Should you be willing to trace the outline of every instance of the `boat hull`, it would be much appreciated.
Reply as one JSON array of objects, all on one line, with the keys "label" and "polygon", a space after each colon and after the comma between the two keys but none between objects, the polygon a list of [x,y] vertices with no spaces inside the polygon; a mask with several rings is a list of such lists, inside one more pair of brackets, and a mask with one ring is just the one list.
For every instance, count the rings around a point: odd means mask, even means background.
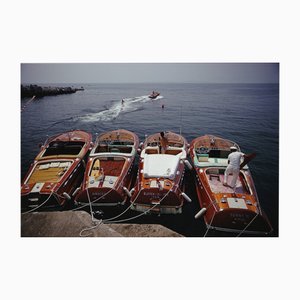
[{"label": "boat hull", "polygon": [[48,139],[30,167],[22,182],[21,189],[21,207],[22,211],[27,211],[35,208],[40,210],[55,209],[60,209],[72,207],[74,198],[73,193],[78,189],[82,182],[85,168],[85,161],[91,146],[92,138],[90,134],[80,130],[76,130],[58,135]]},{"label": "boat hull", "polygon": [[236,209],[228,209],[214,214],[213,219],[209,220],[209,217],[206,217],[206,223],[209,224],[211,223],[210,228],[220,231],[224,231],[228,232],[248,234],[261,235],[268,235],[271,229],[266,222],[263,216],[259,214],[260,213],[256,214],[251,211],[247,211]]},{"label": "boat hull", "polygon": [[150,95],[149,94],[149,98],[153,99],[157,98],[160,94],[161,93],[155,93]]},{"label": "boat hull", "polygon": [[[97,180],[91,179],[88,175],[88,171],[93,163],[94,162],[88,163],[84,181],[85,182],[83,187],[74,200],[79,204],[85,204],[91,201],[93,206],[111,206],[116,205],[125,204],[129,196],[128,195],[125,190],[129,191],[132,187],[132,183],[134,176],[134,172],[133,168],[134,160],[130,160],[132,161],[123,169],[122,173],[116,181],[113,187],[105,187],[101,186],[97,187],[89,187],[90,183]],[[101,183],[98,184],[101,185]]]},{"label": "boat hull", "polygon": [[132,197],[134,200],[131,201],[131,209],[138,211],[149,213],[158,214],[178,214],[182,213],[182,208],[184,201],[178,188],[177,191],[160,190],[157,188],[150,188],[148,189],[139,190]]},{"label": "boat hull", "polygon": [[[208,229],[214,229],[219,231],[234,232],[239,234],[262,235],[269,235],[273,229],[267,217],[261,208],[253,179],[247,165],[240,170],[235,188],[224,184],[224,175],[227,164],[227,159],[231,146],[239,146],[233,142],[213,136],[204,136],[191,141],[190,154],[194,169],[196,191],[201,209],[204,214],[204,220]],[[227,181],[231,182],[230,174]]]},{"label": "boat hull", "polygon": [[130,200],[131,204],[131,209],[133,210],[156,214],[178,214],[182,213],[182,207],[184,203],[184,198],[182,195],[183,182],[185,169],[185,165],[183,161],[186,157],[187,141],[180,135],[168,131],[165,135],[168,141],[168,145],[162,154],[159,148],[160,136],[158,133],[151,135],[145,140],[139,161],[138,174],[134,193]]},{"label": "boat hull", "polygon": [[90,204],[93,206],[114,206],[118,205],[123,204],[126,202],[126,195],[120,191],[110,188],[90,188],[83,190],[76,198],[76,203],[81,206],[85,206]]},{"label": "boat hull", "polygon": [[87,204],[92,204],[92,206],[116,206],[121,204],[125,204],[129,196],[129,192],[132,187],[132,183],[134,176],[134,163],[139,141],[137,136],[133,133],[123,129],[113,131],[104,133],[99,136],[91,153],[87,164],[83,182],[80,191],[75,199],[76,203],[83,206]]},{"label": "boat hull", "polygon": [[[204,220],[207,228],[212,229],[219,231],[238,233],[261,235],[266,235],[271,234],[272,228],[269,222],[264,213],[256,212],[248,209],[228,208],[225,209],[221,208],[216,204],[219,200],[215,197],[208,193],[204,190],[203,185],[199,185],[199,182],[196,182],[196,190],[200,205],[201,208],[206,208],[206,212],[204,216]],[[232,194],[227,195],[227,198],[232,199],[242,199],[243,195],[237,195],[232,193]]]}]

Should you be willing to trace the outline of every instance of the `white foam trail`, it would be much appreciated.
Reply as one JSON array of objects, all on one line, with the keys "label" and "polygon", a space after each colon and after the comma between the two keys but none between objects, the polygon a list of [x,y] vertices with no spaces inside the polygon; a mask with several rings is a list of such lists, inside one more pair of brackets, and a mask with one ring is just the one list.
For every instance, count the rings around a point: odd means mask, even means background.
[{"label": "white foam trail", "polygon": [[141,104],[147,102],[151,101],[155,101],[163,98],[163,96],[159,96],[155,99],[150,99],[147,94],[143,96],[136,97],[130,98],[123,98],[124,102],[123,105],[121,101],[114,104],[108,109],[96,113],[88,114],[83,116],[77,117],[82,121],[87,122],[106,121],[110,121],[115,119],[122,113],[126,113],[135,111],[140,109],[141,108]]}]

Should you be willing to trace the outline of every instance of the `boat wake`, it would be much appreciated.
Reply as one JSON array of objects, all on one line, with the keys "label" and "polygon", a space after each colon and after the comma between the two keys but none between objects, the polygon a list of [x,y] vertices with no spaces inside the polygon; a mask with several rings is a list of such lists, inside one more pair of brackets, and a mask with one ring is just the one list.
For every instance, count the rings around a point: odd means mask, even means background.
[{"label": "boat wake", "polygon": [[95,113],[91,113],[81,116],[77,117],[79,121],[87,122],[106,121],[110,121],[114,120],[120,116],[122,114],[133,112],[142,109],[142,104],[148,102],[152,101],[156,101],[163,98],[163,96],[159,96],[155,99],[150,99],[147,94],[143,96],[136,97],[130,98],[124,98],[123,104],[122,101],[115,102],[111,107],[107,108],[106,109]]}]

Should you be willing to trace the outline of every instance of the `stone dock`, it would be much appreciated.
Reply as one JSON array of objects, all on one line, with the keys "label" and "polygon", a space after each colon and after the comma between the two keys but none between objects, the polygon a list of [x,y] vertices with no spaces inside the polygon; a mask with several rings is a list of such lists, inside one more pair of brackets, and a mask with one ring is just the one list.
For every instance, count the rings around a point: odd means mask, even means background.
[{"label": "stone dock", "polygon": [[183,237],[183,236],[161,225],[155,224],[113,224],[93,223],[90,214],[84,211],[66,211],[62,212],[35,212],[21,215],[21,237]]},{"label": "stone dock", "polygon": [[34,97],[52,96],[64,94],[69,94],[84,90],[84,88],[83,87],[79,88],[67,87],[49,87],[34,85],[21,85],[21,98],[31,97],[36,96]]}]

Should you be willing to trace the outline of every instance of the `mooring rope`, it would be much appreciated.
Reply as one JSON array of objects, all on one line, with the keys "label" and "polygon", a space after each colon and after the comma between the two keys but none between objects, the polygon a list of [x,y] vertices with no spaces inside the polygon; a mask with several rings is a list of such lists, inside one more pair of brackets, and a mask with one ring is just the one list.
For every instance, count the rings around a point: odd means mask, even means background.
[{"label": "mooring rope", "polygon": [[27,214],[31,212],[35,211],[41,207],[49,201],[52,196],[52,195],[60,197],[58,196],[60,195],[56,195],[56,193],[52,191],[51,192],[46,200],[42,203],[36,207],[28,211],[21,213],[22,214]]},{"label": "mooring rope", "polygon": [[102,222],[107,221],[113,220],[118,218],[127,212],[131,207],[134,203],[138,197],[141,191],[142,190],[140,190],[132,203],[122,212],[118,215],[114,217],[102,220],[104,221]]},{"label": "mooring rope", "polygon": [[[91,227],[86,228],[82,230],[81,229],[80,236],[82,237],[86,237],[90,235],[91,234],[86,235],[82,235],[83,232],[86,231],[92,230],[96,228],[101,224],[104,224],[104,221],[108,221],[113,220],[119,217],[128,211],[134,202],[137,198],[141,190],[139,192],[137,196],[133,202],[132,202],[130,206],[129,206],[122,212],[118,215],[114,217],[108,219],[102,220],[97,220],[95,221],[93,214],[92,203],[94,203],[90,201],[90,197],[88,191],[88,189],[86,190],[89,202],[91,218],[92,218],[92,222],[96,223],[96,225]],[[107,224],[109,224],[108,222]]]},{"label": "mooring rope", "polygon": [[102,220],[98,220],[94,218],[93,212],[92,205],[89,194],[88,189],[86,191],[89,203],[91,216],[92,223],[96,224],[95,225],[82,229],[79,234],[81,238],[82,237],[86,237],[90,235],[91,233],[91,232],[85,235],[83,235],[83,232],[88,231],[90,231],[99,227],[102,222]]},{"label": "mooring rope", "polygon": [[[92,201],[90,202],[93,203],[94,203],[98,201],[109,194],[110,193],[115,189],[110,188],[112,189],[109,189],[106,193]],[[71,210],[72,211],[78,210],[85,207],[90,205],[90,203],[85,203],[87,204],[84,204]],[[88,191],[88,188],[85,190]]]},{"label": "mooring rope", "polygon": [[[94,203],[98,201],[106,196],[114,190],[116,191],[119,189],[123,182],[123,180],[120,180],[120,182],[116,188],[114,189],[113,188],[109,189],[106,193],[101,196],[100,196],[91,202],[92,203]],[[79,207],[73,209],[70,211],[74,211],[85,207],[89,205],[89,203],[85,203],[87,204],[82,205]],[[125,175],[122,176],[125,177]],[[88,189],[89,188],[85,189],[88,190]]]},{"label": "mooring rope", "polygon": [[207,237],[206,236],[211,227],[211,225],[215,216],[215,211],[214,214],[209,225],[208,224],[207,229],[203,237]]},{"label": "mooring rope", "polygon": [[236,237],[238,237],[244,233],[244,232],[251,224],[257,217],[259,215],[258,212],[246,226]]},{"label": "mooring rope", "polygon": [[[118,220],[113,221],[109,223],[106,224],[115,223],[123,222],[135,219],[139,217],[141,217],[141,216],[146,214],[152,210],[157,206],[160,205],[160,204],[171,191],[172,188],[174,184],[173,184],[171,188],[169,190],[159,201],[159,202],[154,205],[147,210],[136,216],[131,217],[126,219]],[[129,206],[131,207],[131,206],[133,203]],[[136,198],[135,201],[137,198],[136,196]],[[102,220],[105,221],[107,220]]]}]

